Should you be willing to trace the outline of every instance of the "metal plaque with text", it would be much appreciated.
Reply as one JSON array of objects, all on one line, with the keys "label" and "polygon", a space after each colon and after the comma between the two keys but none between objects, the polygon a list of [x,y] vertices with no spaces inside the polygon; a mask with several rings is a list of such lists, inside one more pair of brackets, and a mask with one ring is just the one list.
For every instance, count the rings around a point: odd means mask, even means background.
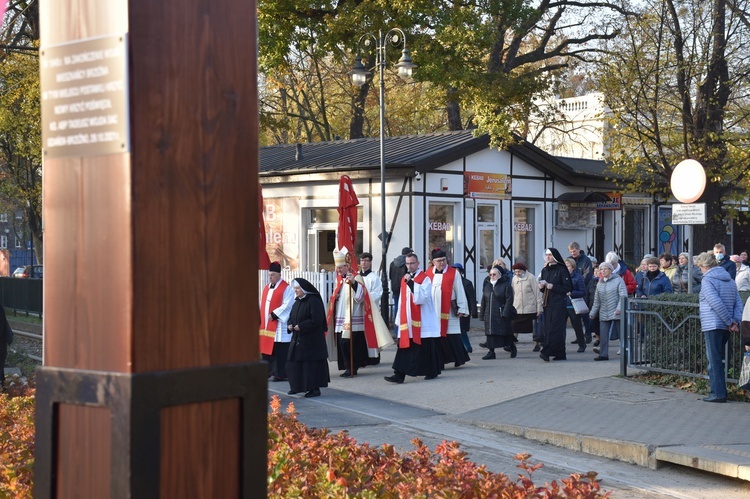
[{"label": "metal plaque with text", "polygon": [[127,36],[123,34],[77,41],[54,46],[44,47],[40,50],[41,102],[42,110],[42,149],[45,158],[69,157],[73,156],[84,157],[129,152],[129,119],[127,57]]},{"label": "metal plaque with text", "polygon": [[706,223],[706,203],[691,203],[689,204],[672,204],[672,224],[679,225],[700,225]]}]

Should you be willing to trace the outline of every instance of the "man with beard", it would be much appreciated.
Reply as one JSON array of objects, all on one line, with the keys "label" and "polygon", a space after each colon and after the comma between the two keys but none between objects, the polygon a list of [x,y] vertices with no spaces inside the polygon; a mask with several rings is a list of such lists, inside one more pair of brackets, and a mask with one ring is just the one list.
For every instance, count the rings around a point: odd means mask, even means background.
[{"label": "man with beard", "polygon": [[543,317],[544,337],[540,354],[540,358],[549,363],[551,356],[555,360],[566,360],[565,346],[567,318],[566,299],[567,295],[573,288],[570,274],[559,251],[555,248],[547,248],[545,254],[545,265],[541,272],[539,283],[540,290],[543,294],[542,300],[544,313]]}]

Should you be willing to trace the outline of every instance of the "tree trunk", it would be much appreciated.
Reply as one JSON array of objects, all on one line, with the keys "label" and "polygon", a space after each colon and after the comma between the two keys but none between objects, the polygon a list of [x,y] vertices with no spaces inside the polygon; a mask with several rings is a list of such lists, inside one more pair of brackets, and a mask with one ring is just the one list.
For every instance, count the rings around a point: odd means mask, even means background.
[{"label": "tree trunk", "polygon": [[352,105],[353,111],[350,126],[349,138],[352,139],[363,138],[364,136],[363,132],[364,124],[364,111],[366,98],[370,87],[369,81],[360,87],[359,90],[352,100]]},{"label": "tree trunk", "polygon": [[43,235],[41,229],[41,217],[34,210],[29,208],[27,212],[28,227],[33,245],[33,249],[37,260],[40,264],[43,264],[44,257],[43,248]]},{"label": "tree trunk", "polygon": [[459,105],[455,98],[458,90],[453,87],[447,91],[447,98],[446,107],[449,129],[451,131],[463,130],[463,126],[461,118]]},{"label": "tree trunk", "polygon": [[722,189],[719,185],[709,182],[706,186],[704,193],[697,202],[706,203],[706,209],[707,213],[705,225],[693,225],[694,243],[693,247],[695,254],[707,251],[712,251],[715,244],[720,243],[725,244],[728,255],[732,253],[732,248],[730,242],[730,238],[726,231],[726,213],[723,209],[722,202]]}]

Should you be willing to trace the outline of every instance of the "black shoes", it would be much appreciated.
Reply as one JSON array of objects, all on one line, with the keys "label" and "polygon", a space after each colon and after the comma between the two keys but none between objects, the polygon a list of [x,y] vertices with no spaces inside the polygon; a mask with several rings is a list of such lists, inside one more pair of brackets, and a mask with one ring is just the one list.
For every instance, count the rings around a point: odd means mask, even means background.
[{"label": "black shoes", "polygon": [[276,382],[280,382],[287,381],[287,378],[283,378],[275,376],[274,375],[271,379],[271,381]]},{"label": "black shoes", "polygon": [[597,354],[601,353],[600,352],[600,347],[599,349],[598,345],[595,345],[594,349],[593,347],[593,352]]},{"label": "black shoes", "polygon": [[401,384],[404,382],[404,377],[398,376],[395,374],[393,375],[384,377],[384,381],[385,380],[392,383]]},{"label": "black shoes", "polygon": [[585,340],[586,344],[590,344],[592,341],[592,337],[590,336],[585,336]]},{"label": "black shoes", "polygon": [[572,340],[570,344],[573,345],[575,344],[576,345],[578,344],[578,340],[574,340],[573,342]]},{"label": "black shoes", "polygon": [[558,361],[562,361],[567,360],[567,357],[565,356],[556,356],[558,357],[553,357],[553,360]]},{"label": "black shoes", "polygon": [[594,343],[594,347],[598,347],[600,345],[600,341],[598,338]]},{"label": "black shoes", "polygon": [[490,351],[482,357],[483,360],[487,360],[496,359],[496,355],[494,351]]},{"label": "black shoes", "polygon": [[483,348],[487,348],[487,343],[485,342],[481,342],[483,343],[479,343],[479,347]]},{"label": "black shoes", "polygon": [[578,350],[577,348],[577,353],[581,353],[585,352],[586,348],[585,343],[583,346],[579,346]]},{"label": "black shoes", "polygon": [[304,397],[306,398],[310,398],[320,396],[321,394],[319,387],[309,391],[305,393]]},{"label": "black shoes", "polygon": [[288,393],[287,391],[288,395],[293,395],[299,393],[298,391],[290,390]]},{"label": "black shoes", "polygon": [[437,378],[438,376],[439,375],[435,375],[431,376],[425,376],[424,379],[427,380],[432,380]]},{"label": "black shoes", "polygon": [[543,353],[540,353],[540,357],[543,361],[548,362],[550,361],[550,357]]},{"label": "black shoes", "polygon": [[510,358],[516,358],[517,354],[517,348],[515,344],[516,343],[512,344],[510,351]]},{"label": "black shoes", "polygon": [[721,403],[726,403],[727,399],[725,398],[715,398],[707,397],[702,399],[704,402]]},{"label": "black shoes", "polygon": [[[339,376],[343,378],[350,377],[351,377],[351,373],[350,370],[346,370]],[[357,374],[356,370],[354,373],[354,376],[358,375]]]},{"label": "black shoes", "polygon": [[608,357],[599,355],[601,356],[598,356],[593,360],[598,361],[608,361],[609,359]]},{"label": "black shoes", "polygon": [[541,350],[541,346],[537,341],[537,343],[532,350],[534,352],[539,352]]}]

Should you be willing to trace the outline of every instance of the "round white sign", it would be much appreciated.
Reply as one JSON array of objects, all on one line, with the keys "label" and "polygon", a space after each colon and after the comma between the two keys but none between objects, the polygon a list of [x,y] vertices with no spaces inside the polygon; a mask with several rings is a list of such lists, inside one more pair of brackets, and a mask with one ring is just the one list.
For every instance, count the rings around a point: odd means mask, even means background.
[{"label": "round white sign", "polygon": [[673,170],[670,183],[674,197],[683,203],[692,203],[699,199],[703,193],[706,185],[706,176],[703,166],[697,161],[690,158],[679,163]]}]

